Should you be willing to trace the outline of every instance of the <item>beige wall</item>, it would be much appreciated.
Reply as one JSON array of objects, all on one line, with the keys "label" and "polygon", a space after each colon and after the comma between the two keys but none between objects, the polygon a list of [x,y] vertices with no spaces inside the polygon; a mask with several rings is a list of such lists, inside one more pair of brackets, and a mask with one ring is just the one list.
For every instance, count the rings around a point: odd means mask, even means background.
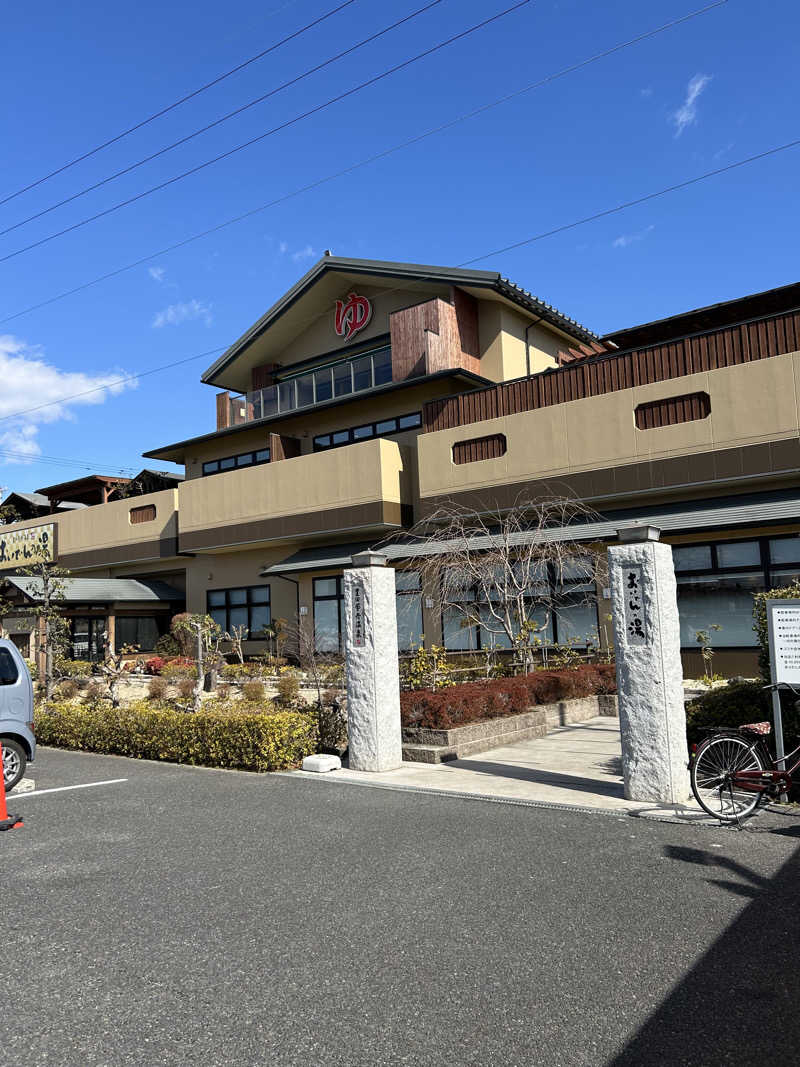
[{"label": "beige wall", "polygon": [[389,316],[392,312],[426,301],[432,297],[446,295],[446,289],[440,286],[418,291],[403,290],[389,291],[379,287],[355,284],[345,286],[339,295],[339,299],[346,300],[349,292],[354,291],[372,301],[372,316],[368,325],[347,343],[335,333],[335,299],[323,314],[316,316],[302,332],[298,333],[293,341],[282,348],[279,362],[283,368],[320,356],[335,355],[341,348],[348,348],[381,338],[389,333]]},{"label": "beige wall", "polygon": [[[507,381],[544,370],[557,365],[557,352],[567,347],[570,342],[542,325],[529,325],[532,320],[497,302],[485,300],[479,302],[479,338],[481,355],[481,373],[494,382]],[[526,350],[526,326],[528,330],[528,345]]]},{"label": "beige wall", "polygon": [[[382,394],[366,397],[328,409],[312,411],[255,428],[241,430],[235,433],[188,446],[185,455],[187,479],[201,477],[204,462],[269,446],[269,432],[300,438],[303,454],[311,454],[313,450],[313,436],[350,428],[365,423],[422,410],[425,402],[463,390],[464,383],[449,379],[438,379]],[[413,433],[393,435],[391,440],[401,444],[412,443],[417,434]]]},{"label": "beige wall", "polygon": [[[13,530],[51,524],[57,527],[56,542],[58,557],[94,549],[100,550],[178,536],[177,518],[178,490],[166,490],[157,493],[149,494],[12,524],[1,529]],[[130,524],[131,509],[154,504],[157,518],[146,523]]]},{"label": "beige wall", "polygon": [[325,510],[381,501],[401,503],[408,501],[411,490],[409,479],[410,456],[405,456],[396,442],[385,439],[374,439],[340,449],[304,456],[254,468],[238,470],[185,482],[179,488],[181,534],[257,519],[319,513],[319,532],[325,532]]},{"label": "beige wall", "polygon": [[[794,437],[798,435],[800,403],[800,354],[794,353],[630,389],[423,435],[417,440],[421,498],[425,497],[624,464]],[[636,429],[634,411],[638,404],[704,390],[711,398],[711,415],[705,419],[652,430]],[[458,465],[452,462],[452,443],[499,432],[507,435],[507,454],[496,459]]]}]

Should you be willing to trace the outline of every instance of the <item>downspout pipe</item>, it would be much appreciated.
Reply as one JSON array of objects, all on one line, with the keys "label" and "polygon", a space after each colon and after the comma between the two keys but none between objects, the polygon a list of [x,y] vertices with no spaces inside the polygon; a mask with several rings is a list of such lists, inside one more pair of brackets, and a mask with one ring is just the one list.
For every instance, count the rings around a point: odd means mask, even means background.
[{"label": "downspout pipe", "polygon": [[531,377],[530,347],[528,333],[531,328],[539,324],[542,320],[543,316],[540,317],[527,325],[525,329],[525,335],[526,367],[526,376]]}]

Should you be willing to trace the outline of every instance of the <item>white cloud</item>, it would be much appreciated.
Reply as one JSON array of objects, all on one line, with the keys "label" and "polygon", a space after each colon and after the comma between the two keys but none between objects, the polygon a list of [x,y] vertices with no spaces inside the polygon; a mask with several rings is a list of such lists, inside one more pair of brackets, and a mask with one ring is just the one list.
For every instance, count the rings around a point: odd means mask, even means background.
[{"label": "white cloud", "polygon": [[612,243],[612,247],[617,248],[624,248],[634,243],[644,239],[655,229],[654,225],[650,225],[642,230],[633,233],[620,235]]},{"label": "white cloud", "polygon": [[653,93],[653,89],[650,87],[646,87],[639,90],[640,96],[643,98],[648,98],[652,97]]},{"label": "white cloud", "polygon": [[[44,360],[41,350],[11,335],[2,335],[0,339],[0,381],[4,382],[0,395],[0,439],[0,449],[20,454],[14,457],[0,456],[0,463],[31,463],[41,452],[37,437],[41,425],[75,418],[74,408],[83,405],[97,405],[129,388],[135,388],[137,383],[120,381],[128,375],[124,370],[118,369],[95,375],[61,370]],[[39,408],[33,412],[26,409]]]},{"label": "white cloud", "polygon": [[670,121],[675,125],[675,138],[679,137],[687,126],[693,125],[697,118],[697,101],[711,80],[711,76],[700,74],[695,74],[688,83],[685,100],[681,106],[670,115]]},{"label": "white cloud", "polygon": [[187,302],[183,302],[170,305],[155,314],[152,323],[153,328],[161,328],[167,325],[179,325],[185,322],[195,320],[202,320],[208,328],[212,323],[213,318],[210,306],[196,299]]},{"label": "white cloud", "polygon": [[159,283],[163,282],[167,270],[163,267],[148,267],[148,273],[152,279]]},{"label": "white cloud", "polygon": [[311,258],[316,256],[316,252],[310,244],[307,244],[304,248],[293,253],[292,252],[291,259],[295,262],[299,262],[305,259]]},{"label": "white cloud", "polygon": [[279,252],[284,255],[288,250],[289,246],[287,242],[281,241],[279,244]]}]

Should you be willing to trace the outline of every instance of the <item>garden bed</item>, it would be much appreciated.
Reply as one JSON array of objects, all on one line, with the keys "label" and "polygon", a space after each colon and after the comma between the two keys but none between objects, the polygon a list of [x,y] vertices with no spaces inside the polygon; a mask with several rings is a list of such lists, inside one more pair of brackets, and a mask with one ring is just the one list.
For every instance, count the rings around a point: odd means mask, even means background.
[{"label": "garden bed", "polygon": [[540,738],[560,726],[587,721],[599,716],[617,716],[617,695],[601,694],[539,706],[518,714],[489,719],[447,729],[416,728],[404,728],[402,732],[403,748],[403,759],[411,762],[441,763],[523,741]]}]

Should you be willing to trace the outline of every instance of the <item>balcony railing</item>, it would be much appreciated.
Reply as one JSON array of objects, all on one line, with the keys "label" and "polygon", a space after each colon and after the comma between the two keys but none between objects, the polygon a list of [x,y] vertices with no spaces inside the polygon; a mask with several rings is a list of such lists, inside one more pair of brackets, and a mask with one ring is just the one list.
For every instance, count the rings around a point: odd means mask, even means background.
[{"label": "balcony railing", "polygon": [[387,346],[283,380],[275,385],[252,391],[231,399],[231,421],[234,425],[311,408],[328,401],[367,391],[392,381],[391,347]]}]

